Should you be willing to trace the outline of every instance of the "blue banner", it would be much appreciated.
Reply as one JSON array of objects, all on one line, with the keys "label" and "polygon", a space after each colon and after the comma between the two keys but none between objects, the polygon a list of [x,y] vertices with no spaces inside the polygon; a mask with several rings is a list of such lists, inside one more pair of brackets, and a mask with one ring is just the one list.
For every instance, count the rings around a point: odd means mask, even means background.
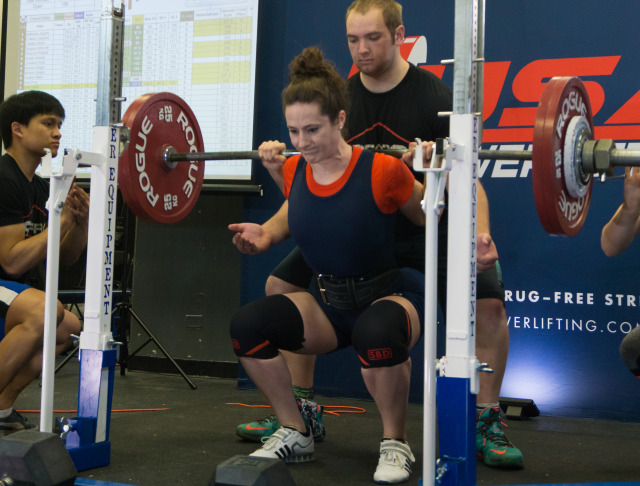
[{"label": "blue banner", "polygon": [[[533,196],[530,161],[483,160],[479,175],[489,197],[492,233],[500,255],[506,291],[506,306],[510,335],[510,353],[501,396],[533,399],[543,414],[639,421],[640,384],[622,363],[617,350],[623,337],[639,324],[640,288],[634,275],[640,247],[637,242],[619,257],[607,258],[600,249],[600,231],[622,201],[623,181],[595,182],[590,210],[581,232],[572,239],[547,235],[539,222]],[[640,34],[630,20],[640,18],[640,2],[616,2],[615,10],[596,0],[559,2],[544,0],[535,3],[492,0],[486,10],[483,149],[531,149],[536,107],[545,84],[552,76],[578,76],[585,82],[594,114],[595,138],[612,138],[619,148],[640,148]],[[269,64],[269,87],[261,86],[261,92],[276,97],[286,84],[288,62],[306,46],[318,45],[346,78],[354,70],[346,43],[345,12],[348,2],[329,0],[322,2],[287,2],[284,17],[279,18],[286,26],[276,44],[270,32],[269,47],[282,47],[283,51],[262,54],[283,63]],[[451,86],[453,66],[440,64],[440,60],[453,58],[454,1],[448,0],[404,0],[403,4],[407,41],[401,52],[412,62],[433,71]],[[356,396],[365,394],[356,358],[347,351],[320,359],[315,383],[319,391]],[[261,267],[255,267],[257,260],[245,259],[245,274],[254,276],[245,295],[261,296],[266,275],[282,256],[282,249],[271,257],[262,256]],[[414,351],[412,399],[420,399],[422,384],[421,350]],[[278,123],[257,132],[264,139],[277,137],[290,143],[280,110]],[[250,203],[248,217],[266,218],[263,207],[257,212],[257,203]],[[353,368],[344,368],[346,359],[353,361]],[[271,98],[269,107],[278,106]],[[280,133],[272,133],[276,125]]]}]

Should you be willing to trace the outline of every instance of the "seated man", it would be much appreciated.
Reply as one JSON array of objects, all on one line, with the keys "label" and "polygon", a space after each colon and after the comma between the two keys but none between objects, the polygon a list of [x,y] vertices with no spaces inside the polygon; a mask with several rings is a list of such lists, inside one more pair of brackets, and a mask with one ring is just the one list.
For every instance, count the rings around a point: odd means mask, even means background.
[{"label": "seated man", "polygon": [[[44,92],[29,91],[9,97],[0,105],[0,133],[6,152],[0,159],[0,436],[35,426],[19,414],[13,407],[21,391],[40,374],[42,368],[45,295],[45,265],[48,232],[46,228],[48,219],[46,204],[49,194],[49,183],[35,173],[47,148],[55,156],[58,150],[61,136],[60,127],[65,116],[64,109],[56,98]],[[63,264],[70,265],[80,256],[87,243],[89,199],[83,190],[74,185],[67,196],[61,216],[60,260]],[[71,335],[80,333],[82,323],[58,301],[57,307],[56,354],[60,353],[72,343]]]}]

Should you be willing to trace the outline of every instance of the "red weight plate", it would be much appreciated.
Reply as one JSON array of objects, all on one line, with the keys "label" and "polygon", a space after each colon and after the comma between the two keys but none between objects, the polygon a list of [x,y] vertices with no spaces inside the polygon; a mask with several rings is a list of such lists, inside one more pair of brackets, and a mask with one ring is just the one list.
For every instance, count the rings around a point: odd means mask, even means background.
[{"label": "red weight plate", "polygon": [[198,123],[192,111],[184,100],[172,93],[145,94],[134,101],[123,116],[122,121],[130,130],[130,143],[119,159],[119,186],[125,201],[135,215],[147,221],[165,223],[175,223],[184,218],[195,206],[200,193],[204,177],[204,162],[177,162],[174,168],[167,167],[163,161],[163,155],[166,148],[172,146],[177,153],[203,152],[203,140]]},{"label": "red weight plate", "polygon": [[576,77],[557,77],[551,79],[544,88],[537,111],[534,132],[532,156],[532,174],[534,198],[539,218],[546,232],[557,235],[574,236],[579,232],[585,220],[590,205],[592,186],[591,182],[585,195],[579,198],[572,197],[567,190],[563,171],[564,155],[564,144],[569,122],[573,116],[584,116],[588,122],[593,134],[593,123],[590,103],[587,92],[581,80]]}]

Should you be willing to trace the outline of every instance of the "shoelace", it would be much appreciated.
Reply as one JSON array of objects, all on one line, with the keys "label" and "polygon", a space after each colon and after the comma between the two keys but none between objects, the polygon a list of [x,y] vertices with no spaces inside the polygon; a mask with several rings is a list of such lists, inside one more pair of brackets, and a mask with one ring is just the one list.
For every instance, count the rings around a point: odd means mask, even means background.
[{"label": "shoelace", "polygon": [[383,456],[385,456],[385,463],[395,463],[403,465],[407,461],[407,457],[403,454],[399,452],[391,450],[387,450],[382,453]]},{"label": "shoelace", "polygon": [[274,434],[269,437],[262,437],[261,440],[263,444],[262,448],[265,450],[273,450],[277,456],[283,459],[292,455],[293,451],[292,447],[286,443],[288,437],[295,431],[289,430],[285,427],[284,427],[277,430]]},{"label": "shoelace", "polygon": [[263,448],[268,450],[269,449],[274,449],[278,441],[284,441],[285,437],[280,437],[284,432],[284,428],[280,428],[275,433],[268,437],[262,437],[260,441],[264,444]]},{"label": "shoelace", "polygon": [[[484,443],[488,441],[493,442],[499,446],[504,447],[514,447],[510,441],[506,437],[503,432],[499,427],[498,423],[505,426],[508,426],[500,421],[483,421],[483,425],[481,426],[480,433],[484,438]],[[492,427],[495,423],[495,429]]]},{"label": "shoelace", "polygon": [[[13,410],[12,414],[18,421],[19,422],[24,425],[28,423],[27,419],[20,413],[16,410]],[[11,415],[9,416],[10,418],[11,416]]]},{"label": "shoelace", "polygon": [[275,422],[277,419],[275,415],[271,415],[267,417],[266,418],[260,419],[256,421],[257,423],[262,425],[263,424]]},{"label": "shoelace", "polygon": [[412,460],[408,456],[401,452],[396,450],[386,450],[381,453],[379,464],[383,466],[396,468],[400,468],[406,470],[410,475],[411,471],[411,464]]},{"label": "shoelace", "polygon": [[412,462],[416,460],[409,448],[408,451],[401,447],[395,444],[391,443],[386,446],[381,447],[381,456],[390,457],[393,459],[391,462],[396,462],[407,461]]}]

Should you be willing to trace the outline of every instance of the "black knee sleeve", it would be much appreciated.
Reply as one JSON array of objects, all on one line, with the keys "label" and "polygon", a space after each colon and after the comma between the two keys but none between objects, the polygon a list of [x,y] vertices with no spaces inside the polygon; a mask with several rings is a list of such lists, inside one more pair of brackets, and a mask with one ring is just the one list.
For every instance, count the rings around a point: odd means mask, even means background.
[{"label": "black knee sleeve", "polygon": [[409,316],[404,308],[398,303],[388,300],[382,300],[373,304],[357,318],[352,334],[352,342],[358,354],[364,368],[387,367],[402,363],[409,358],[409,345],[411,338],[411,328]]},{"label": "black knee sleeve", "polygon": [[231,320],[230,333],[235,354],[239,356],[261,359],[270,359],[278,356],[278,349],[293,351],[301,348],[304,341],[304,326],[301,314],[295,304],[288,298],[283,295],[273,295],[248,304],[240,308]]}]

